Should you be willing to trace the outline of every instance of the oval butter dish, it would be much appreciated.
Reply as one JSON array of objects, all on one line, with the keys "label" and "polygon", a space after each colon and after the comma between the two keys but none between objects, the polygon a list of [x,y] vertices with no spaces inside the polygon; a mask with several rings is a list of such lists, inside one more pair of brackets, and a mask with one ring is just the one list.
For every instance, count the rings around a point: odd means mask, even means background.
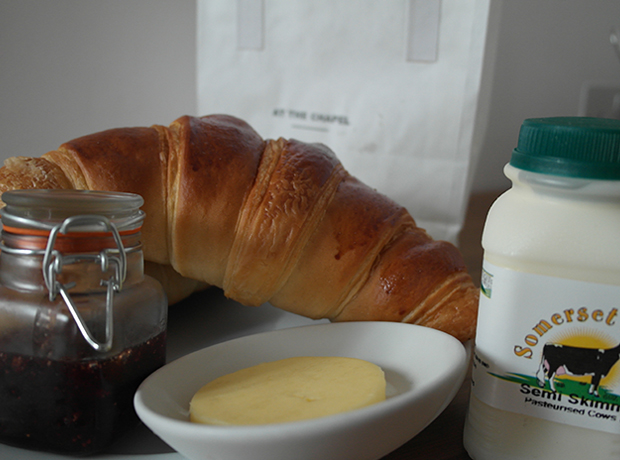
[{"label": "oval butter dish", "polygon": [[[468,361],[465,347],[453,337],[437,330],[409,324],[385,322],[344,322],[296,327],[255,334],[220,343],[195,352],[173,361],[154,373],[143,382],[135,395],[134,404],[140,419],[159,437],[190,460],[220,459],[225,460],[272,460],[276,458],[294,458],[298,460],[376,460],[396,449],[420,432],[442,412],[457,392],[465,376]],[[386,383],[386,400],[362,408],[313,419],[293,422],[243,426],[221,426],[192,423],[189,418],[190,400],[206,383],[225,375],[262,363],[302,356],[337,356],[361,359],[376,364],[384,371]]]}]

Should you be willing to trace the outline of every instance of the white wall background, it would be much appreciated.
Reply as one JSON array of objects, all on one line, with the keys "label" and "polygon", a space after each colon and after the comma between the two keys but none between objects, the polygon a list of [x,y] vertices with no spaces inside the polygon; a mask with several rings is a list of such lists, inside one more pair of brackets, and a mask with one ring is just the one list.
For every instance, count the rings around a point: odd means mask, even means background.
[{"label": "white wall background", "polygon": [[38,156],[73,138],[114,127],[167,124],[180,115],[195,113],[195,0],[0,0],[0,158],[18,155]]},{"label": "white wall background", "polygon": [[[0,8],[0,160],[15,155],[38,156],[75,137],[113,127],[164,124],[183,114],[196,115],[195,86],[195,0],[190,0],[1,0]],[[492,89],[489,121],[474,182],[474,192],[508,187],[501,168],[508,161],[523,118],[578,114],[581,85],[590,80],[612,80],[620,83],[620,63],[609,42],[610,28],[620,26],[620,0],[505,0],[503,4]]]},{"label": "white wall background", "polygon": [[524,118],[578,115],[581,88],[583,83],[595,80],[614,80],[620,85],[620,63],[610,44],[609,38],[612,27],[620,27],[620,0],[503,0],[494,76],[491,93],[489,120],[480,160],[474,179],[474,190],[505,189],[511,184],[503,176],[502,170],[516,144],[519,128]]}]

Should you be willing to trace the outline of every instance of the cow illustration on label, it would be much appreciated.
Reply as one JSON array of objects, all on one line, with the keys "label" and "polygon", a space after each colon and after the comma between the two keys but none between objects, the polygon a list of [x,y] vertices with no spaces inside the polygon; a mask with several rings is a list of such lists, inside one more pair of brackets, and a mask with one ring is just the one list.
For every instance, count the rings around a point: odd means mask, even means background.
[{"label": "cow illustration on label", "polygon": [[555,391],[555,377],[560,375],[579,376],[591,376],[591,382],[588,392],[592,395],[599,397],[599,387],[601,380],[607,376],[620,358],[620,344],[612,348],[590,348],[565,345],[557,343],[546,343],[543,349],[541,361],[536,377],[541,388],[543,388],[548,380],[551,391]]}]

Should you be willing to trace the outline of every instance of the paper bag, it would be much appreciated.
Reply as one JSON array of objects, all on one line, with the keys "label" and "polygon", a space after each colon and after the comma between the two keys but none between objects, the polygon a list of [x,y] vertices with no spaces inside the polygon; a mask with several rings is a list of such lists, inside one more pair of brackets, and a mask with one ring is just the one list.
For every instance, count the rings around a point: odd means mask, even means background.
[{"label": "paper bag", "polygon": [[484,128],[484,109],[481,96],[485,45],[490,18],[490,0],[288,0],[198,0],[197,69],[199,114],[227,113],[248,121],[264,138],[293,138],[307,142],[320,142],[330,147],[350,173],[407,208],[418,224],[436,238],[455,242],[463,222],[473,168],[478,156],[477,131]]}]

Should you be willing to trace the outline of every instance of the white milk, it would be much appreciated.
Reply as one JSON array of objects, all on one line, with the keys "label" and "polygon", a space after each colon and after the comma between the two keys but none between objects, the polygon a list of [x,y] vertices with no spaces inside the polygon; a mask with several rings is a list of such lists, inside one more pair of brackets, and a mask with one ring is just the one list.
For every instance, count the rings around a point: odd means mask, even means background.
[{"label": "white milk", "polygon": [[620,459],[620,349],[613,350],[620,342],[620,121],[574,118],[525,120],[520,135],[519,144],[504,172],[514,185],[496,201],[489,212],[483,233],[484,263],[470,405],[464,433],[465,447],[474,460],[585,458]]}]

